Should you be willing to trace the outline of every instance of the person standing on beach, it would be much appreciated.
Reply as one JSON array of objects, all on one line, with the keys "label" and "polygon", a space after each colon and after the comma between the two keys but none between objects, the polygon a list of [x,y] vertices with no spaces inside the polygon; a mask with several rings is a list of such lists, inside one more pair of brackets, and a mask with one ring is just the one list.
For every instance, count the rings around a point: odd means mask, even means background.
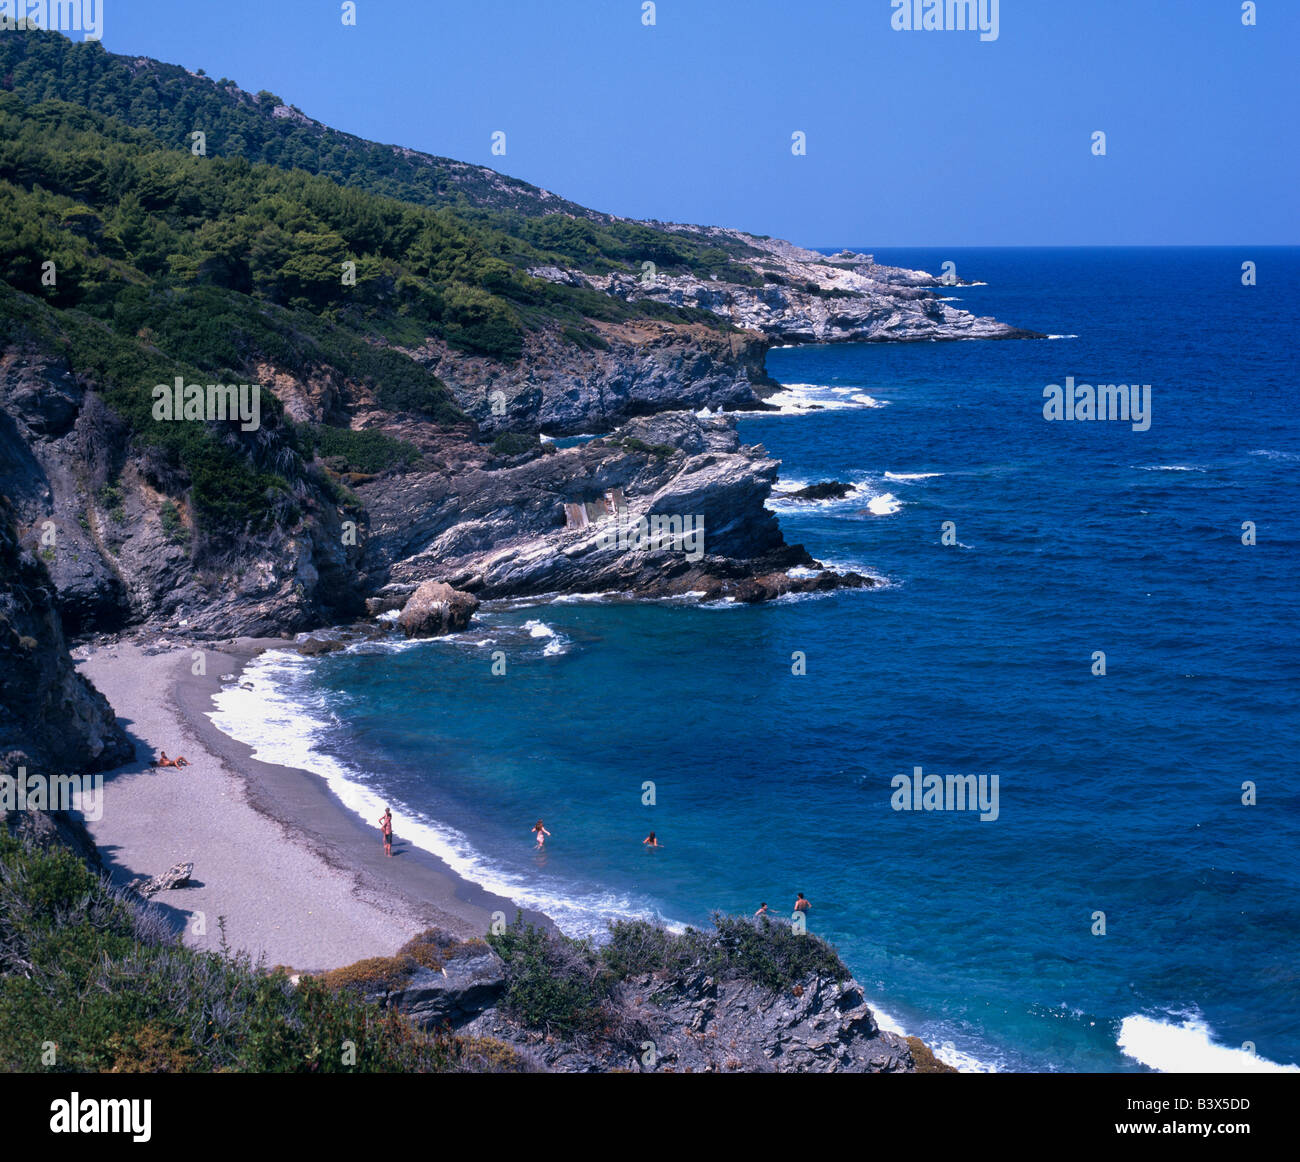
[{"label": "person standing on beach", "polygon": [[544,827],[542,818],[538,820],[532,829],[536,834],[536,846],[540,851],[544,846],[545,838],[551,834]]},{"label": "person standing on beach", "polygon": [[391,809],[386,807],[384,814],[379,821],[382,839],[386,856],[392,857],[392,824]]}]

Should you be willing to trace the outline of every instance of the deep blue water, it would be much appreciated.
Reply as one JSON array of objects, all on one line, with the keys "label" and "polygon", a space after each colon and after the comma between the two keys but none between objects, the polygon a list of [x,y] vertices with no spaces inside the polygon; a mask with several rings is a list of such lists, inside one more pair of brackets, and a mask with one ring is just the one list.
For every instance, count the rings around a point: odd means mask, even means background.
[{"label": "deep blue water", "polygon": [[[283,688],[321,724],[314,743],[399,814],[398,835],[414,811],[457,832],[407,830],[580,931],[633,911],[702,924],[713,909],[751,913],[763,900],[785,913],[798,890],[811,898],[810,928],[834,942],[875,1003],[909,1031],[1001,1069],[1239,1068],[1250,1060],[1208,1049],[1250,1043],[1270,1062],[1300,1062],[1300,811],[1295,479],[1300,457],[1294,370],[1300,251],[1255,249],[875,251],[879,261],[938,271],[945,258],[986,286],[949,290],[967,310],[1070,339],[833,347],[774,350],[768,368],[782,383],[817,385],[804,396],[853,406],[740,421],[742,436],[782,461],[782,480],[846,479],[862,489],[841,503],[778,506],[785,535],[825,561],[875,572],[887,587],[752,608],[574,602],[490,613],[470,639],[281,665]],[[1152,384],[1152,425],[1045,421],[1041,389],[1070,375],[1083,382]],[[891,778],[918,766],[928,773],[998,775],[1000,816],[891,810]],[[542,857],[532,853],[529,828],[539,815],[553,834]],[[1258,262],[1259,286],[1240,285],[1243,260]],[[506,651],[507,675],[490,674],[494,649]],[[1258,544],[1242,545],[1242,522],[1255,521]],[[666,846],[649,852],[639,842],[653,828]],[[642,806],[643,781],[656,783],[657,805]],[[1257,784],[1257,805],[1241,804],[1245,780]],[[941,544],[942,522],[954,522],[957,545]],[[793,651],[806,653],[807,674],[791,673]],[[1093,651],[1105,651],[1106,675],[1093,675]],[[1093,913],[1105,912],[1106,935],[1093,935]]]}]

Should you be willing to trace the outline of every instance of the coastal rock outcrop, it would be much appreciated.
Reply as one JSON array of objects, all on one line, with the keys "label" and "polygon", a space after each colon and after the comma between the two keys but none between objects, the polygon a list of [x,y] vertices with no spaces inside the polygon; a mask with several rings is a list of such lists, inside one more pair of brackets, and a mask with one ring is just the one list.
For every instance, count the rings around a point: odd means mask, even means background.
[{"label": "coastal rock outcrop", "polygon": [[950,304],[935,289],[963,285],[959,279],[946,282],[927,273],[877,264],[871,255],[846,250],[831,257],[776,239],[759,237],[723,228],[672,226],[671,230],[716,238],[750,251],[734,260],[754,273],[748,283],[657,271],[649,278],[618,272],[600,275],[540,267],[531,272],[537,277],[585,285],[629,302],[649,301],[710,311],[748,332],[757,332],[773,343],[879,342],[1046,338],[1042,334],[974,315]]},{"label": "coastal rock outcrop", "polygon": [[[813,976],[779,993],[747,981],[721,981],[703,974],[661,980],[647,974],[628,978],[619,989],[625,1018],[642,1039],[629,1046],[569,1041],[529,1033],[498,1009],[489,1010],[463,1027],[464,1032],[508,1041],[561,1072],[605,1072],[616,1070],[705,1073],[743,1072],[750,1073],[909,1073],[919,1068],[913,1045],[906,1038],[880,1030],[857,982]],[[653,1058],[647,1061],[641,1046],[645,1041],[654,1045]]]},{"label": "coastal rock outcrop", "polygon": [[486,945],[466,945],[460,955],[449,957],[440,968],[421,967],[414,971],[398,990],[387,994],[387,1003],[403,1013],[427,1030],[439,1029],[446,1023],[456,1027],[463,1026],[499,1001],[505,987],[504,967],[499,957]]},{"label": "coastal rock outcrop", "polygon": [[786,593],[873,585],[872,579],[824,570],[802,547],[786,544],[776,517],[766,506],[779,466],[760,445],[742,445],[732,418],[674,412],[634,419],[603,438],[556,452],[520,459],[495,468],[464,466],[454,479],[440,472],[413,472],[357,488],[372,516],[364,563],[372,593],[436,578],[482,599],[570,592],[623,592],[645,597],[694,596],[705,599],[761,600]]},{"label": "coastal rock outcrop", "polygon": [[849,494],[854,488],[853,484],[837,481],[825,481],[798,489],[784,494],[784,499],[803,500],[809,500],[840,499]]},{"label": "coastal rock outcrop", "polygon": [[363,1000],[399,1011],[426,1030],[438,1030],[448,1024],[457,1027],[468,1023],[500,1000],[506,985],[505,967],[499,955],[481,939],[461,940],[437,928],[426,930],[404,944],[395,956],[372,958],[324,974],[322,979],[328,987],[346,990]]},{"label": "coastal rock outcrop", "polygon": [[584,331],[541,330],[527,335],[522,360],[509,364],[452,350],[443,341],[432,341],[408,353],[428,367],[455,392],[458,404],[488,433],[515,430],[545,431],[551,435],[603,433],[634,416],[679,409],[743,410],[761,408],[760,392],[777,388],[764,369],[768,341],[756,333],[648,319],[619,322],[588,321]]},{"label": "coastal rock outcrop", "polygon": [[426,581],[418,587],[402,609],[398,622],[406,637],[434,637],[462,631],[467,628],[480,603],[477,598],[440,581]]},{"label": "coastal rock outcrop", "polygon": [[[623,934],[622,954],[634,948],[667,951],[658,970],[627,971],[622,955],[596,952],[589,944],[516,926],[491,945],[483,940],[460,941],[434,928],[407,942],[395,957],[369,960],[324,974],[324,983],[399,1012],[427,1030],[449,1026],[461,1035],[504,1043],[543,1068],[560,1072],[841,1072],[864,1073],[951,1072],[921,1041],[881,1031],[860,987],[825,943],[810,935],[791,938],[809,943],[791,946],[779,931],[732,919],[728,929],[749,934],[749,947],[729,966],[723,946],[702,944],[700,932],[677,936],[636,921]],[[803,969],[787,973],[783,985],[770,976],[778,960],[791,955],[809,957]]]}]

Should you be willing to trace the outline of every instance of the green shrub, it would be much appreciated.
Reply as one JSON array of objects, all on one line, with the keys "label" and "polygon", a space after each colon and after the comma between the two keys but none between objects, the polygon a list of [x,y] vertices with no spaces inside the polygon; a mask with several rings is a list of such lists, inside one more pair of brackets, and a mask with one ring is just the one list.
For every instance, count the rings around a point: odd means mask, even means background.
[{"label": "green shrub", "polygon": [[123,495],[118,485],[109,483],[104,485],[98,490],[97,497],[99,504],[108,511],[111,518],[115,521],[120,523],[125,518],[124,501]]},{"label": "green shrub", "polygon": [[306,430],[305,441],[331,470],[342,473],[347,471],[376,474],[395,467],[407,465],[419,457],[419,450],[414,444],[395,438],[375,429],[357,430],[321,425],[315,425]]},{"label": "green shrub", "polygon": [[679,450],[673,446],[666,444],[649,444],[635,437],[625,437],[617,442],[626,450],[639,452],[661,458],[667,458],[672,456]]},{"label": "green shrub", "polygon": [[172,500],[168,499],[161,504],[159,515],[163,532],[167,540],[176,544],[188,544],[189,532],[182,520],[180,512]]},{"label": "green shrub", "polygon": [[497,436],[491,447],[494,454],[505,457],[512,457],[539,452],[541,447],[541,441],[537,435],[528,433],[506,432]]},{"label": "green shrub", "polygon": [[757,920],[714,913],[714,932],[706,933],[690,927],[678,935],[644,921],[622,921],[610,924],[610,939],[601,952],[608,967],[618,977],[649,972],[677,975],[700,971],[723,979],[744,980],[778,992],[815,975],[846,981],[851,974],[827,942],[810,933],[796,933],[788,923],[767,918]]},{"label": "green shrub", "polygon": [[562,335],[566,340],[584,350],[596,350],[605,351],[609,349],[610,344],[604,337],[597,333],[583,330],[572,326],[565,326],[562,330]]},{"label": "green shrub", "polygon": [[576,940],[526,924],[518,914],[514,923],[501,934],[487,936],[487,941],[505,963],[507,983],[502,1005],[505,1010],[527,1027],[559,1035],[591,1035],[600,1031],[609,1021],[606,1008],[614,978],[588,942]]}]

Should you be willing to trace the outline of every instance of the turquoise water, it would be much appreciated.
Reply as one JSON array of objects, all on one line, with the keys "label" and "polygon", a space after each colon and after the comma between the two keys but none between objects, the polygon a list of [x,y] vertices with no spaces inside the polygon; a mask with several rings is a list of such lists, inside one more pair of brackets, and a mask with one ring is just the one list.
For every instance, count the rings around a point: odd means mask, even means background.
[{"label": "turquoise water", "polygon": [[[1298,734],[1295,474],[1300,458],[1293,372],[1300,252],[1200,250],[877,252],[878,260],[938,271],[944,259],[990,286],[952,289],[965,308],[1066,338],[1040,342],[844,346],[774,350],[768,369],[791,389],[789,415],[741,418],[741,435],[782,461],[782,482],[840,479],[859,486],[846,500],[813,505],[774,501],[787,537],[825,561],[876,573],[882,588],[750,607],[575,601],[485,611],[476,630],[456,640],[259,663],[278,689],[270,704],[227,711],[239,734],[332,776],[347,802],[393,802],[399,837],[438,850],[474,878],[548,910],[571,932],[598,932],[610,917],[646,913],[677,923],[705,923],[711,910],[788,909],[798,890],[811,898],[810,927],[833,942],[882,1011],[956,1060],[1005,1069],[1239,1068],[1300,1061]],[[1151,383],[1152,425],[1044,421],[1041,390],[1071,374],[1082,382]],[[892,810],[890,780],[919,766],[927,773],[998,776],[998,813]],[[540,815],[553,836],[538,856],[528,829]],[[1260,286],[1240,286],[1242,260],[1259,263]],[[1242,522],[1255,521],[1258,544],[1242,545]],[[665,847],[649,852],[639,842],[653,828]],[[1257,805],[1242,805],[1244,781],[1257,784]],[[507,656],[505,676],[491,674],[494,650]],[[806,655],[806,674],[791,673],[794,652]]]}]

